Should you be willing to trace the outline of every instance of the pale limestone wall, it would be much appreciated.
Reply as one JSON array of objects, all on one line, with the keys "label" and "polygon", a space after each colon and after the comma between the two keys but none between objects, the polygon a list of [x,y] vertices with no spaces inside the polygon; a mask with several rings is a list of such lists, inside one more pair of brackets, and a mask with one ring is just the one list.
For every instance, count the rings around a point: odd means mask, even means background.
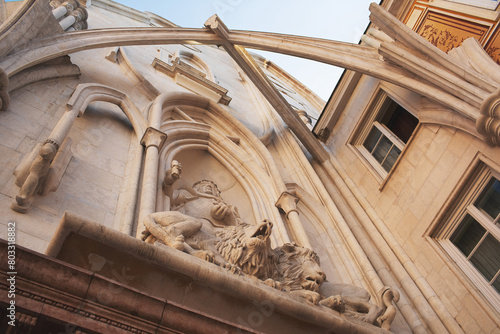
[{"label": "pale limestone wall", "polygon": [[[301,166],[295,166],[289,162],[297,154],[304,154],[282,122],[249,80],[237,68],[234,62],[222,49],[206,46],[196,46],[200,52],[178,45],[160,46],[121,47],[115,63],[105,57],[117,48],[106,48],[82,51],[71,55],[71,61],[80,68],[82,74],[79,79],[62,79],[35,83],[11,93],[12,102],[9,110],[0,114],[0,122],[3,154],[1,175],[3,224],[12,219],[19,223],[18,244],[43,252],[55,230],[63,212],[67,210],[80,214],[109,226],[119,226],[122,213],[117,211],[121,196],[125,196],[126,185],[123,181],[130,173],[135,148],[140,138],[136,137],[129,122],[119,108],[111,104],[102,102],[91,104],[83,116],[76,119],[67,137],[72,139],[71,150],[72,157],[66,168],[58,190],[45,196],[36,196],[27,214],[19,214],[9,209],[10,203],[20,189],[14,185],[13,173],[21,160],[34,149],[35,145],[47,139],[58,120],[65,113],[65,105],[76,87],[82,83],[96,83],[109,86],[126,93],[139,110],[145,110],[154,97],[148,87],[157,89],[156,94],[175,92],[192,92],[188,89],[176,84],[172,78],[157,71],[151,64],[156,56],[167,62],[169,55],[177,51],[192,52],[209,66],[219,85],[229,90],[228,95],[233,99],[228,106],[221,106],[268,145],[271,139],[281,152],[273,155],[273,164],[282,160],[281,156],[287,157],[280,165],[290,169],[290,174],[282,168],[284,180],[299,183],[310,191],[315,192]],[[95,6],[90,6],[88,19],[89,29],[106,27],[139,26],[144,27],[148,25]],[[259,219],[252,210],[251,202],[240,186],[234,185],[234,191],[227,194],[240,209],[248,222],[253,223]],[[251,150],[246,150],[250,160],[265,170],[265,162]],[[317,117],[318,103],[307,105],[307,100],[299,96],[299,100]],[[208,175],[225,175],[223,170],[213,170]],[[235,129],[227,128],[223,134],[232,135]],[[325,267],[332,266],[330,259],[323,259]],[[281,138],[276,138],[273,132],[284,132]],[[274,208],[275,197],[267,205]],[[2,229],[0,236],[5,236],[6,229]],[[187,161],[184,168],[188,169],[191,162]],[[287,78],[279,81],[291,82]],[[166,169],[160,166],[160,173]],[[310,236],[316,238],[317,232]],[[284,135],[288,142],[282,140]]]},{"label": "pale limestone wall", "polygon": [[[500,333],[498,325],[498,314],[473,286],[466,283],[468,279],[440,248],[432,245],[433,241],[426,237],[430,226],[464,176],[478,154],[482,154],[496,163],[500,163],[500,147],[493,148],[465,132],[448,127],[430,124],[420,124],[417,128],[393,172],[384,183],[350,145],[349,140],[371,97],[376,91],[380,81],[376,79],[363,77],[354,92],[343,114],[333,130],[328,145],[349,176],[353,181],[414,263],[423,277],[431,286],[451,314],[466,333]],[[422,102],[412,94],[385,84],[390,92],[419,112]]]}]

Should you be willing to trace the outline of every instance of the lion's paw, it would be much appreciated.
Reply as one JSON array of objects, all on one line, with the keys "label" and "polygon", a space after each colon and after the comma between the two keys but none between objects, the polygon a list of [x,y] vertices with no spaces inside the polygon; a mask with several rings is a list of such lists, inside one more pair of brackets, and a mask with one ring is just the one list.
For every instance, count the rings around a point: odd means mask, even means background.
[{"label": "lion's paw", "polygon": [[316,305],[318,304],[321,299],[321,296],[317,293],[313,291],[307,290],[294,290],[290,292],[296,295],[298,295],[312,303]]},{"label": "lion's paw", "polygon": [[242,273],[242,271],[240,267],[236,265],[229,263],[224,263],[226,264],[221,264],[222,267],[227,270],[234,274],[239,275],[243,274]]},{"label": "lion's paw", "polygon": [[319,304],[342,313],[345,311],[345,303],[341,296],[339,295],[334,295],[336,296],[331,296],[320,301]]},{"label": "lion's paw", "polygon": [[280,282],[274,280],[269,278],[269,279],[264,280],[263,283],[273,288],[280,290],[282,290],[282,287]]},{"label": "lion's paw", "polygon": [[193,253],[194,256],[206,261],[212,263],[214,262],[215,256],[213,252],[202,250],[200,250]]}]

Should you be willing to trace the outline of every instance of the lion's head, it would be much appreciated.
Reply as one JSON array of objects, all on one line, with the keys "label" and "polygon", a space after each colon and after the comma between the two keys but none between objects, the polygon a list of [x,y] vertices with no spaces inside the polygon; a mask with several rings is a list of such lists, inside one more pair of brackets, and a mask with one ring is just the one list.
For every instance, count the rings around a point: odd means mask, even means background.
[{"label": "lion's head", "polygon": [[264,219],[262,223],[256,226],[243,223],[236,226],[226,227],[216,234],[220,240],[216,243],[217,250],[229,263],[239,266],[244,274],[254,276],[260,279],[265,279],[271,277],[274,267],[273,254],[269,238],[272,231],[273,223]]},{"label": "lion's head", "polygon": [[287,243],[280,247],[275,248],[274,251],[277,261],[277,270],[274,274],[273,279],[277,281],[281,282],[283,289],[288,291],[301,290],[306,290],[318,292],[320,285],[325,281],[326,276],[319,266],[319,258],[313,250],[293,244]]}]

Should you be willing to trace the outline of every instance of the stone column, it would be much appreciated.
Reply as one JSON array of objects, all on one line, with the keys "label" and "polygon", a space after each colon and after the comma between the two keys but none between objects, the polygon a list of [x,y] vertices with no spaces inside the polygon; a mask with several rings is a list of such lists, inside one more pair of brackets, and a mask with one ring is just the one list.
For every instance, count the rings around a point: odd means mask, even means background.
[{"label": "stone column", "polygon": [[278,199],[275,205],[279,209],[284,212],[297,240],[296,240],[298,244],[309,249],[313,249],[310,243],[303,226],[300,220],[299,214],[297,209],[297,205],[299,198],[289,192],[283,192]]},{"label": "stone column", "polygon": [[66,30],[73,25],[76,21],[76,17],[72,15],[69,15],[60,21],[59,23],[63,30]]},{"label": "stone column", "polygon": [[[140,202],[139,221],[149,214],[155,212],[156,206],[156,197],[158,186],[158,175],[159,153],[163,144],[167,138],[166,134],[152,127],[148,127],[140,143],[146,148],[143,179]],[[136,236],[141,238],[141,235],[144,230],[144,226],[138,226]]]}]

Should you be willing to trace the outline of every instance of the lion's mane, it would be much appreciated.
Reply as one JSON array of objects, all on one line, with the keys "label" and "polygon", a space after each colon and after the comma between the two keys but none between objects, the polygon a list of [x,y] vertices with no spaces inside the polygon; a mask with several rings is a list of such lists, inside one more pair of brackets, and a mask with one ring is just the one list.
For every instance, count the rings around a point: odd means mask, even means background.
[{"label": "lion's mane", "polygon": [[232,264],[237,265],[245,274],[254,276],[260,279],[265,279],[271,277],[274,270],[273,252],[271,248],[269,239],[264,240],[254,237],[249,238],[244,231],[251,225],[243,223],[237,226],[226,227],[217,233],[218,241],[216,245],[217,251],[223,256],[225,260]]},{"label": "lion's mane", "polygon": [[283,290],[288,291],[299,290],[303,289],[301,282],[301,276],[304,274],[303,259],[309,259],[315,262],[319,265],[320,261],[318,255],[312,250],[307,248],[294,246],[295,250],[292,252],[288,252],[283,249],[285,247],[290,247],[290,244],[275,248],[273,251],[275,255],[276,263],[276,268],[273,277],[274,280],[280,282]]}]

